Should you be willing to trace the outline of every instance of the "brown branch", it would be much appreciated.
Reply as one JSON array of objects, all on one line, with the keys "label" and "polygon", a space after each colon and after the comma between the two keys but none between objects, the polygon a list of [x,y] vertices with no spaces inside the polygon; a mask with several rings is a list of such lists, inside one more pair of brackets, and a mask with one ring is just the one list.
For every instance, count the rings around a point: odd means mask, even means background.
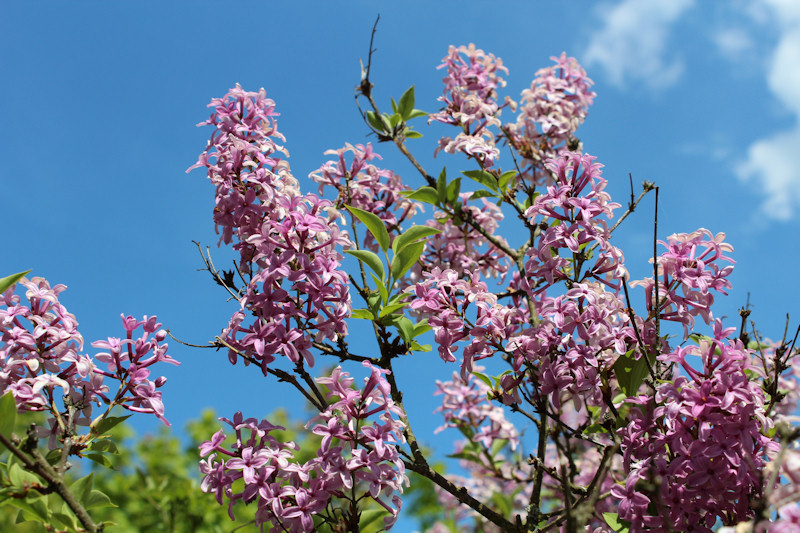
[{"label": "brown branch", "polygon": [[26,450],[20,448],[18,441],[0,433],[0,441],[13,455],[19,459],[26,469],[40,477],[47,485],[43,492],[56,492],[73,512],[88,533],[98,533],[103,531],[104,525],[95,523],[87,511],[69,488],[60,474],[55,471],[36,447],[35,429],[31,428],[28,433],[27,442],[24,446]]}]

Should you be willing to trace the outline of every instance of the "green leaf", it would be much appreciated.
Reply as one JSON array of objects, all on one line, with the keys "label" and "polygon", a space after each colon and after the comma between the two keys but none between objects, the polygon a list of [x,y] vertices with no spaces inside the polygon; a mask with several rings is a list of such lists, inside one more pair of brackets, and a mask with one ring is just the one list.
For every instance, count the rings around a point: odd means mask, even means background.
[{"label": "green leaf", "polygon": [[510,181],[513,177],[517,176],[517,171],[505,171],[498,179],[498,187],[501,191],[505,191]]},{"label": "green leaf", "polygon": [[42,522],[46,523],[49,522],[49,513],[45,502],[39,497],[32,497],[30,495],[24,499],[18,498],[13,498],[6,501],[6,503],[15,507],[23,511],[27,519],[37,519]]},{"label": "green leaf", "polygon": [[426,112],[422,110],[417,109],[413,109],[409,116],[408,116],[407,120],[415,118],[427,116],[429,113]]},{"label": "green leaf", "polygon": [[483,189],[475,191],[471,194],[470,199],[470,200],[488,197],[497,198],[499,197],[495,194],[487,190]]},{"label": "green leaf", "polygon": [[396,255],[408,246],[415,243],[422,241],[430,236],[441,233],[441,230],[427,226],[414,225],[397,237],[392,244],[392,249],[395,254]]},{"label": "green leaf", "polygon": [[628,533],[630,526],[630,522],[620,519],[617,513],[609,512],[604,512],[603,517],[609,527],[614,531],[618,533]]},{"label": "green leaf", "polygon": [[424,241],[410,244],[406,246],[393,257],[391,268],[391,272],[393,279],[398,280],[408,271],[419,258],[421,255],[425,245]]},{"label": "green leaf", "polygon": [[398,108],[396,112],[400,114],[405,122],[409,120],[414,109],[415,99],[414,86],[412,85],[401,97],[397,107]]},{"label": "green leaf", "polygon": [[125,416],[117,417],[109,416],[105,418],[96,425],[93,422],[92,426],[96,434],[101,435],[105,434],[110,430],[126,420],[133,415],[127,415]]},{"label": "green leaf", "polygon": [[423,352],[430,352],[432,349],[431,345],[427,344],[423,345],[420,344],[416,341],[412,341],[410,349],[412,350],[410,351]]},{"label": "green leaf", "polygon": [[78,524],[76,519],[73,515],[62,512],[54,512],[49,516],[61,525],[69,530],[78,530]]},{"label": "green leaf", "polygon": [[370,528],[371,525],[389,514],[384,508],[379,508],[377,509],[368,509],[361,512],[359,523],[359,530],[362,531],[366,529],[377,531],[381,528]]},{"label": "green leaf", "polygon": [[443,204],[447,198],[447,192],[446,169],[444,166],[437,180],[437,192],[439,200],[439,204]]},{"label": "green leaf", "polygon": [[457,203],[460,191],[461,183],[461,178],[457,178],[451,182],[447,187],[447,191],[446,198],[448,203],[453,204]]},{"label": "green leaf", "polygon": [[16,402],[11,392],[8,392],[0,398],[0,431],[3,435],[10,436],[15,426],[17,413]]},{"label": "green leaf", "polygon": [[84,506],[87,510],[90,509],[100,507],[117,507],[110,499],[108,495],[98,490],[91,490],[90,494],[84,502]]},{"label": "green leaf", "polygon": [[389,235],[383,222],[377,215],[351,206],[345,206],[352,214],[362,222],[373,235],[381,249],[385,252],[389,249],[390,241]]},{"label": "green leaf", "polygon": [[370,125],[378,131],[382,132],[385,131],[383,122],[379,116],[375,112],[371,111],[366,112],[367,119]]},{"label": "green leaf", "polygon": [[366,265],[376,273],[380,279],[384,279],[385,275],[383,264],[379,257],[374,253],[368,250],[345,250],[346,253],[353,256]]},{"label": "green leaf", "polygon": [[82,456],[107,468],[114,469],[114,465],[108,456],[101,453],[93,453],[83,453]]},{"label": "green leaf", "polygon": [[93,473],[91,473],[77,480],[71,484],[70,489],[80,502],[84,504],[92,490],[93,482]]},{"label": "green leaf", "polygon": [[400,309],[408,305],[408,302],[401,302],[397,303],[391,304],[385,306],[381,311],[380,316],[382,317],[387,316]]},{"label": "green leaf", "polygon": [[119,454],[119,450],[113,440],[107,439],[99,439],[94,441],[93,441],[89,447],[89,449],[93,451],[106,453]]},{"label": "green leaf", "polygon": [[410,344],[413,338],[414,326],[410,319],[404,316],[400,316],[395,322],[395,324],[401,336],[406,343]]},{"label": "green leaf", "polygon": [[372,312],[366,309],[353,309],[351,313],[351,318],[358,319],[374,320],[375,318]]},{"label": "green leaf", "polygon": [[419,132],[408,128],[404,131],[404,136],[409,139],[423,138],[423,134]]},{"label": "green leaf", "polygon": [[498,191],[498,186],[497,181],[494,175],[490,172],[483,170],[474,170],[470,171],[464,171],[463,174],[471,178],[481,184],[494,191]]},{"label": "green leaf", "polygon": [[613,367],[616,376],[621,389],[626,396],[631,396],[635,395],[648,373],[648,366],[643,354],[639,359],[633,359],[633,354],[634,350],[629,350],[626,354],[619,356]]},{"label": "green leaf", "polygon": [[385,305],[388,301],[388,297],[389,297],[387,288],[382,280],[378,278],[373,274],[371,274],[373,280],[376,284],[378,290],[382,301]]},{"label": "green leaf", "polygon": [[390,97],[391,102],[392,112],[396,114],[398,111],[398,107],[396,102],[393,97]]},{"label": "green leaf", "polygon": [[414,332],[414,338],[429,331],[432,329],[428,324],[427,319],[424,319],[416,324],[415,323]]},{"label": "green leaf", "polygon": [[435,188],[424,186],[414,191],[407,194],[406,193],[406,197],[410,199],[427,203],[433,205],[438,205],[438,194]]},{"label": "green leaf", "polygon": [[3,293],[9,288],[32,271],[31,269],[26,271],[17,273],[0,279],[0,293]]},{"label": "green leaf", "polygon": [[496,439],[492,442],[492,446],[490,451],[493,458],[497,456],[497,455],[506,445],[509,441],[506,439]]},{"label": "green leaf", "polygon": [[37,484],[40,480],[36,475],[23,469],[18,463],[10,464],[8,471],[8,478],[11,484],[17,487],[22,487],[26,484]]},{"label": "green leaf", "polygon": [[490,388],[492,388],[492,384],[491,380],[487,375],[477,372],[472,371],[472,375],[484,383]]}]

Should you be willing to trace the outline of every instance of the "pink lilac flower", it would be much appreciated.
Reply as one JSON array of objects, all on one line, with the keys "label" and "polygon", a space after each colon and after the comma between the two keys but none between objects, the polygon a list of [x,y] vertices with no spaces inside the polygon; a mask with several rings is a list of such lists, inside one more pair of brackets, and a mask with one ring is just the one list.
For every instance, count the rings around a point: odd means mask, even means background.
[{"label": "pink lilac flower", "polygon": [[[319,192],[321,196],[327,188],[333,188],[337,195],[335,203],[337,207],[348,205],[373,213],[383,221],[392,239],[400,233],[401,224],[414,215],[420,207],[419,203],[406,198],[402,193],[410,190],[402,181],[399,175],[389,170],[380,169],[371,162],[376,159],[382,159],[380,155],[373,151],[371,144],[353,146],[348,143],[342,149],[325,151],[325,155],[336,155],[338,159],[329,161],[310,174],[311,178],[319,184]],[[369,231],[365,234],[365,243],[367,248],[377,251],[377,244]],[[348,166],[346,159],[347,154],[352,153],[352,160]]]},{"label": "pink lilac flower", "polygon": [[519,443],[519,435],[514,425],[506,419],[503,409],[487,400],[487,396],[491,390],[485,383],[476,379],[470,374],[465,382],[457,373],[453,373],[452,379],[446,382],[436,381],[436,391],[433,395],[442,395],[442,405],[434,412],[442,412],[446,423],[435,430],[437,433],[447,428],[458,428],[473,435],[472,440],[483,444],[487,449],[491,449],[493,444],[497,440],[505,440],[509,442],[513,451]]},{"label": "pink lilac flower", "polygon": [[[523,285],[533,292],[542,291],[554,283],[574,277],[574,255],[596,246],[600,249],[595,260],[589,262],[587,257],[583,260],[590,267],[581,275],[581,279],[593,278],[616,290],[620,288],[619,280],[628,275],[623,265],[624,257],[620,250],[609,243],[610,236],[605,217],[610,219],[619,204],[612,202],[609,194],[604,191],[607,181],[602,178],[601,165],[595,162],[595,157],[574,152],[566,152],[559,157],[548,161],[545,165],[557,178],[525,213],[531,225],[537,225],[539,216],[545,220],[558,220],[562,223],[547,226],[538,238],[528,253],[528,260],[525,265],[526,275]],[[533,287],[528,280],[543,280],[545,282]],[[562,249],[569,257],[560,256]],[[589,186],[589,191],[583,192]]]},{"label": "pink lilac flower", "polygon": [[[488,291],[486,284],[480,280],[477,273],[467,274],[462,278],[456,271],[449,269],[443,271],[435,266],[432,271],[423,273],[424,280],[408,288],[406,292],[413,292],[414,298],[409,307],[428,319],[428,324],[433,330],[440,357],[446,362],[456,362],[455,354],[461,341],[470,341],[462,352],[461,375],[465,381],[472,370],[474,362],[494,355],[502,346],[503,342],[518,330],[522,321],[520,311],[516,308],[497,304],[497,296]],[[476,312],[474,321],[467,315],[472,309]]]},{"label": "pink lilac flower", "polygon": [[509,101],[502,106],[498,104],[497,88],[505,86],[505,80],[500,76],[500,72],[509,72],[500,59],[472,45],[451,48],[439,68],[447,68],[447,76],[443,79],[445,86],[443,96],[438,99],[446,105],[440,112],[430,115],[429,121],[436,121],[460,127],[462,131],[453,139],[449,137],[442,138],[436,151],[443,150],[449,153],[461,152],[476,160],[484,167],[492,166],[499,156],[499,151],[495,146],[494,135],[489,128],[500,125],[499,116],[503,106],[513,104]]},{"label": "pink lilac flower", "polygon": [[549,173],[540,171],[542,162],[560,155],[574,139],[574,133],[587,116],[588,109],[597,94],[590,90],[593,82],[575,59],[563,53],[558,57],[550,57],[556,64],[539,70],[529,89],[523,90],[517,122],[504,127],[510,141],[514,147],[524,158],[523,176],[536,185],[551,184],[556,177]]},{"label": "pink lilac flower", "polygon": [[[437,215],[427,225],[441,230],[441,233],[434,235],[428,240],[413,277],[419,279],[420,273],[435,267],[442,269],[451,269],[462,275],[468,272],[479,272],[483,277],[504,279],[511,266],[510,259],[483,235],[468,224],[456,225],[451,218],[441,223],[436,221]],[[481,198],[480,206],[468,202],[473,192],[460,194],[461,210],[479,226],[505,244],[505,239],[495,233],[503,219],[503,213],[497,205]]]},{"label": "pink lilac flower", "polygon": [[272,139],[286,140],[277,130],[275,105],[262,88],[259,92],[247,92],[238,85],[221,98],[213,99],[209,105],[214,110],[209,119],[197,125],[211,125],[215,127],[206,149],[200,156],[197,163],[186,171],[205,166],[208,170],[208,178],[216,187],[214,216],[217,232],[221,234],[220,243],[233,244],[234,249],[240,252],[240,269],[247,273],[254,254],[252,246],[247,242],[250,236],[257,234],[265,216],[271,212],[273,199],[280,196],[297,196],[299,192],[296,179],[290,173],[288,163],[279,157],[279,153],[287,157],[289,153]]},{"label": "pink lilac flower", "polygon": [[[658,357],[663,363],[679,365],[686,373],[659,385],[654,399],[627,399],[638,404],[627,426],[619,430],[627,479],[611,493],[619,501],[621,518],[632,522],[632,530],[712,531],[712,527],[720,520],[725,526],[751,519],[753,498],[758,498],[762,489],[762,472],[767,454],[776,452],[776,445],[766,434],[772,423],[764,414],[764,395],[757,383],[749,379],[750,359],[740,341],[713,340],[676,349]],[[655,506],[643,506],[645,498]]]},{"label": "pink lilac flower", "polygon": [[[368,496],[388,511],[383,525],[389,530],[397,518],[402,503],[396,493],[401,493],[407,481],[404,464],[396,446],[403,441],[403,425],[397,418],[402,412],[391,399],[389,386],[384,377],[387,371],[365,363],[370,372],[362,389],[353,388],[353,379],[338,366],[328,377],[319,378],[317,382],[328,387],[328,407],[307,424],[313,433],[324,437],[317,456],[304,463],[298,462],[293,455],[297,447],[293,442],[281,443],[270,432],[280,428],[264,420],[246,419],[238,412],[232,420],[221,419],[235,431],[235,443],[225,447],[226,434],[219,432],[200,446],[201,456],[209,456],[199,464],[204,477],[201,486],[205,492],[214,492],[221,506],[227,499],[231,518],[235,517],[234,506],[237,502],[256,505],[256,525],[262,527],[270,525],[273,531],[310,532],[315,530],[315,518],[332,519],[327,510],[332,498],[347,499],[355,492],[360,497]],[[349,506],[339,511],[349,512]]]},{"label": "pink lilac flower", "polygon": [[[29,280],[24,277],[18,284],[26,288],[27,305],[23,304],[13,285],[0,298],[0,358],[0,395],[10,391],[16,399],[18,409],[25,411],[51,411],[59,398],[78,408],[77,425],[86,427],[91,423],[93,407],[104,403],[118,405],[135,412],[151,413],[167,424],[160,389],[167,380],[162,377],[150,380],[150,367],[157,363],[180,364],[167,354],[168,345],[162,342],[166,336],[155,316],[138,321],[123,315],[122,319],[127,339],[112,338],[92,343],[93,347],[110,350],[92,357],[81,353],[83,342],[76,319],[58,299],[66,287],[62,285],[51,286],[45,278],[35,277]],[[49,430],[43,428],[39,436],[51,436],[51,446],[63,430],[58,424],[49,423]],[[108,380],[119,381],[119,390],[111,395]],[[133,332],[141,327],[143,334],[134,341]]]},{"label": "pink lilac flower", "polygon": [[[244,91],[238,85],[222,98],[213,100],[209,106],[215,109],[209,120],[200,124],[216,126],[208,146],[194,167],[207,166],[209,178],[216,187],[215,221],[222,234],[220,242],[231,243],[240,253],[240,271],[251,275],[239,298],[241,310],[235,313],[220,338],[228,346],[230,362],[235,363],[239,355],[245,356],[245,363],[256,362],[265,371],[278,354],[295,363],[302,361],[313,367],[312,342],[327,339],[334,340],[347,332],[346,319],[350,313],[348,279],[340,267],[342,257],[339,248],[352,246],[348,235],[340,230],[337,221],[338,215],[331,202],[312,195],[301,195],[287,164],[277,154],[289,155],[272,138],[285,139],[276,129],[274,101],[267,99],[263,89],[257,93]],[[367,161],[372,157],[367,149],[359,154]]]},{"label": "pink lilac flower", "polygon": [[[709,325],[714,319],[711,309],[714,299],[711,289],[724,294],[732,286],[727,279],[733,269],[732,265],[721,267],[718,262],[736,263],[723,253],[733,251],[733,247],[724,241],[725,233],[712,234],[709,230],[702,228],[689,234],[673,234],[665,241],[658,241],[668,249],[658,257],[658,271],[659,295],[658,314],[661,319],[682,323],[686,337],[690,328],[694,327],[694,317],[699,316]],[[653,278],[647,278],[643,280],[632,282],[632,286],[643,286],[646,292],[648,311],[654,315],[655,288]]]}]

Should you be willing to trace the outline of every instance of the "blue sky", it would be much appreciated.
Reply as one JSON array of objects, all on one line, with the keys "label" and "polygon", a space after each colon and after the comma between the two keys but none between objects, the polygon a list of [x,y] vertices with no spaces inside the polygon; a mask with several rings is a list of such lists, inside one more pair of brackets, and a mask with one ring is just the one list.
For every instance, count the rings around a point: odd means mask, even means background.
[{"label": "blue sky", "polygon": [[[451,44],[474,44],[502,58],[510,73],[505,93],[516,99],[549,57],[565,51],[578,59],[596,83],[597,99],[579,133],[585,149],[602,163],[612,196],[623,205],[629,197],[628,172],[638,187],[645,178],[660,185],[659,237],[703,227],[726,233],[735,250],[734,289],[716,310],[734,326],[749,291],[757,326],[768,336],[781,337],[786,312],[800,321],[797,267],[800,194],[800,4],[792,0],[702,2],[695,0],[650,0],[547,2],[454,2],[270,2],[265,0],[242,2],[7,2],[0,24],[0,153],[4,227],[0,237],[0,276],[32,267],[34,273],[70,287],[61,300],[77,316],[86,342],[122,333],[119,314],[154,314],[181,339],[203,345],[223,328],[235,307],[204,273],[193,240],[216,245],[211,218],[214,191],[201,170],[184,174],[203,149],[211,130],[193,126],[207,117],[206,103],[238,82],[251,91],[263,86],[276,102],[293,172],[309,192],[317,189],[306,176],[327,160],[324,150],[367,141],[352,99],[374,19],[380,13],[373,73],[376,97],[383,105],[416,83],[417,108],[437,111],[442,73],[435,69]],[[251,417],[300,403],[282,385],[265,379],[254,368],[230,367],[222,353],[173,345],[170,353],[184,365],[165,368],[167,417],[179,428],[208,405],[228,416],[238,409]],[[434,415],[433,381],[418,380],[419,373],[443,378],[451,372],[432,354],[424,354],[397,370],[423,440],[436,443],[430,432],[441,422]],[[616,235],[634,278],[647,276],[652,248],[652,197]],[[459,157],[432,159],[437,136],[451,132],[421,126],[425,137],[410,146],[430,172],[465,164]],[[384,166],[402,174],[413,187],[421,185],[409,164],[388,145],[379,145]],[[137,416],[140,431],[155,429],[157,420]],[[231,256],[218,250],[214,258],[223,265]]]}]

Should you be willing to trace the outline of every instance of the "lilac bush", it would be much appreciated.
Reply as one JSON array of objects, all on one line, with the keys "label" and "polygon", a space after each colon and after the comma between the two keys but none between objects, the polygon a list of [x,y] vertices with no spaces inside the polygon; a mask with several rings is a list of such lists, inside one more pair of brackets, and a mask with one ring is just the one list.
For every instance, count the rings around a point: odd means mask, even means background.
[{"label": "lilac bush", "polygon": [[[299,442],[280,440],[280,426],[238,412],[200,446],[202,486],[234,519],[244,505],[255,509],[255,525],[263,531],[375,531],[396,525],[408,484],[425,477],[434,486],[439,510],[428,531],[564,531],[621,532],[800,531],[800,435],[795,414],[800,396],[795,341],[787,329],[779,342],[762,339],[743,307],[738,328],[722,322],[713,309],[717,296],[729,291],[733,248],[724,235],[703,228],[653,241],[652,276],[633,280],[613,233],[649,192],[660,190],[648,181],[625,209],[610,197],[598,158],[585,152],[577,134],[596,95],[584,69],[564,52],[539,72],[517,101],[501,94],[508,71],[501,59],[472,45],[450,48],[439,68],[446,71],[440,109],[432,114],[416,109],[413,86],[384,113],[377,104],[369,77],[371,54],[355,94],[367,129],[381,142],[393,144],[421,175],[416,184],[378,165],[381,158],[372,144],[344,144],[303,183],[291,173],[274,103],[263,89],[252,93],[238,86],[210,102],[212,135],[193,168],[203,168],[215,189],[213,217],[220,244],[233,247],[236,268],[222,272],[204,255],[207,271],[239,303],[228,324],[208,345],[294,389],[313,411],[305,427],[317,450],[312,459],[298,459]],[[93,343],[102,353],[84,356],[76,321],[57,300],[64,287],[21,278],[29,304],[23,306],[13,284],[4,289],[0,311],[0,386],[19,410],[50,411],[52,421],[36,437],[50,437],[51,448],[81,451],[102,434],[107,413],[91,419],[93,406],[106,405],[164,417],[160,379],[150,380],[151,365],[172,362],[156,317],[122,318],[126,337]],[[435,464],[403,403],[404,384],[396,376],[394,361],[431,351],[453,368],[452,378],[435,384],[443,430],[454,435],[452,457],[459,461],[459,475],[447,474]],[[420,135],[410,122],[421,117],[453,133],[441,135],[432,155],[464,165],[460,174],[427,171],[409,149]],[[374,349],[360,339],[355,350],[348,342],[358,320],[374,339]],[[75,428],[90,427],[82,438]]]},{"label": "lilac bush", "polygon": [[[414,190],[395,172],[374,166],[379,157],[370,143],[326,152],[337,157],[310,175],[328,201],[306,192],[277,155],[274,103],[263,94],[236,89],[211,103],[214,132],[200,162],[217,188],[216,221],[228,243],[240,252],[245,285],[225,284],[242,306],[212,346],[227,348],[233,363],[239,357],[295,387],[319,413],[307,425],[321,440],[317,457],[303,466],[292,462],[293,445],[270,438],[270,422],[234,418],[235,445],[219,433],[201,447],[203,487],[234,512],[238,501],[258,506],[257,525],[269,531],[360,530],[361,510],[371,509],[362,493],[385,510],[384,528],[396,523],[407,473],[426,477],[435,484],[442,512],[430,531],[706,531],[749,524],[761,531],[794,531],[798,511],[796,431],[791,417],[798,400],[794,341],[762,342],[742,311],[741,328],[726,327],[713,313],[714,294],[728,291],[733,249],[722,234],[704,229],[668,237],[653,259],[653,278],[631,279],[622,251],[612,243],[613,232],[655,185],[644,182],[641,195],[619,216],[597,158],[584,152],[576,133],[596,95],[590,79],[575,59],[561,53],[522,93],[520,103],[500,95],[508,71],[500,59],[473,46],[451,47],[439,68],[446,69],[441,110],[427,115],[415,108],[413,86],[385,113],[375,103],[367,65],[356,97],[370,105],[363,117],[379,141],[392,141],[420,173],[423,183]],[[465,475],[445,475],[431,467],[402,402],[402,386],[393,375],[393,360],[432,349],[456,369],[451,380],[436,383],[445,429],[460,434],[453,451]],[[435,152],[465,157],[468,167],[458,178],[428,173],[409,150],[410,140],[420,136],[408,122],[424,115],[458,131],[441,137]],[[316,360],[312,354],[361,363],[369,372],[362,389],[340,365],[315,380],[308,372]],[[347,344],[348,319],[370,322],[378,351],[358,354]],[[344,274],[344,255],[358,259],[357,269]],[[535,436],[523,438],[518,423],[533,424]],[[500,168],[505,150],[512,161],[508,171]],[[426,206],[433,217],[415,226]],[[520,224],[516,234],[505,231],[514,218]],[[430,330],[434,348],[420,344]],[[472,190],[462,190],[462,178],[471,179]],[[698,316],[711,335],[698,331]],[[218,282],[226,276],[209,267]]]}]

